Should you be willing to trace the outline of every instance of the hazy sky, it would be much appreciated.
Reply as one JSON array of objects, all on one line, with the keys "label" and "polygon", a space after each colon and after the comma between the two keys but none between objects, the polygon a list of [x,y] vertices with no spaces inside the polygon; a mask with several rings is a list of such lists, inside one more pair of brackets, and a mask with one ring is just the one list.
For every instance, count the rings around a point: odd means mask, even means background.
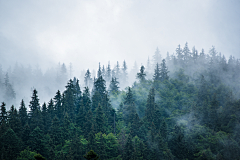
[{"label": "hazy sky", "polygon": [[182,47],[188,41],[190,49],[194,46],[200,51],[203,47],[207,52],[213,44],[217,50],[228,57],[231,54],[240,59],[240,0],[147,0],[73,0],[69,1],[57,0],[42,0],[38,1],[28,0],[0,0],[0,63],[6,66],[17,61],[26,64],[33,64],[37,63],[42,68],[46,68],[52,64],[60,62],[68,64],[72,62],[75,71],[80,72],[80,70],[90,68],[97,68],[99,60],[104,65],[110,60],[111,64],[115,64],[118,59],[121,65],[124,58],[131,68],[135,59],[140,63],[146,63],[147,57],[152,56],[158,46],[164,57],[167,51],[172,54],[179,43]]}]

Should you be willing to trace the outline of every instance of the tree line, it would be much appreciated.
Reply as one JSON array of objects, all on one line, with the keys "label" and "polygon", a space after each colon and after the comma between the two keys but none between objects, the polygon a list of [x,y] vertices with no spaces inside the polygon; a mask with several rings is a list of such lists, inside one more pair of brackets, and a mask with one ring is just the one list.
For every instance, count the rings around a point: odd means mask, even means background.
[{"label": "tree line", "polygon": [[47,103],[40,104],[37,89],[33,90],[30,103],[26,108],[25,101],[21,101],[19,109],[12,105],[9,111],[6,111],[6,104],[2,101],[0,116],[0,151],[1,159],[33,159],[37,154],[48,159],[85,159],[92,154],[97,154],[100,159],[138,160],[145,159],[153,160],[162,159],[170,160],[197,159],[202,160],[209,159],[239,159],[240,155],[240,123],[239,77],[240,65],[239,60],[231,56],[228,60],[213,48],[210,49],[209,54],[205,54],[203,49],[199,55],[195,48],[190,51],[186,43],[183,49],[179,45],[175,54],[169,55],[163,60],[158,47],[153,57],[153,61],[148,60],[147,66],[141,65],[137,74],[135,74],[136,80],[131,86],[121,90],[119,78],[111,70],[107,71],[99,64],[97,77],[92,79],[89,69],[84,76],[85,87],[80,87],[79,80],[75,78],[69,80],[62,94],[59,89],[53,98]]}]

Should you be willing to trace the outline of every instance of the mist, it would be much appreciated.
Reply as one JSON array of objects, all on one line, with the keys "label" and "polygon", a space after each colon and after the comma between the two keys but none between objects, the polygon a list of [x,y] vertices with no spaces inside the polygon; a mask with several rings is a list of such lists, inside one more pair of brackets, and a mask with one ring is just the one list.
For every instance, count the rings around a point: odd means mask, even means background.
[{"label": "mist", "polygon": [[18,62],[22,64],[35,66],[38,64],[44,70],[59,62],[67,64],[72,63],[75,69],[74,74],[79,75],[81,70],[90,68],[93,69],[98,67],[98,61],[105,65],[110,61],[115,64],[118,61],[126,60],[129,64],[130,69],[134,64],[134,60],[140,64],[146,62],[146,57],[154,53],[156,47],[159,47],[161,54],[165,56],[167,52],[173,53],[178,44],[184,44],[188,42],[190,46],[194,46],[199,49],[203,48],[207,50],[213,45],[222,53],[228,57],[232,55],[236,56],[240,54],[237,47],[240,43],[239,36],[240,33],[239,10],[240,3],[236,0],[226,1],[220,0],[206,1],[208,0],[194,1],[183,0],[177,1],[173,0],[167,1],[153,1],[149,2],[141,1],[112,1],[108,0],[104,1],[97,0],[91,1],[73,1],[69,2],[63,1],[47,1],[35,2],[27,1],[0,1],[0,57],[4,69]]}]

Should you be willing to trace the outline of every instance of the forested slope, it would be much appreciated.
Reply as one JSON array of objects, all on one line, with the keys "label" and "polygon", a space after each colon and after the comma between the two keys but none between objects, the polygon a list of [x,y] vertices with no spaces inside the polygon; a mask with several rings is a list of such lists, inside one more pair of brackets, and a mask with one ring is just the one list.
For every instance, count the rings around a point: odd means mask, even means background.
[{"label": "forested slope", "polygon": [[189,159],[210,160],[214,159],[221,160],[240,160],[240,98],[239,94],[240,84],[240,61],[231,56],[228,60],[216,51],[214,47],[210,49],[209,54],[204,53],[204,49],[200,53],[194,48],[190,51],[186,43],[184,48],[178,47],[175,54],[169,55],[163,60],[157,48],[152,63],[148,62],[146,66],[141,66],[135,76],[136,80],[131,86],[120,90],[121,83],[128,81],[127,67],[125,62],[125,68],[113,71],[109,68],[105,69],[99,65],[97,76],[92,79],[89,69],[84,78],[86,87],[80,87],[79,81],[75,78],[68,81],[63,92],[57,91],[55,96],[47,103],[40,105],[37,89],[33,90],[30,103],[25,103],[22,99],[19,109],[13,106],[7,112],[5,102],[1,103],[0,124],[0,159],[33,159],[37,152],[47,159],[69,159],[85,159],[84,155],[92,149],[103,160],[117,159],[130,160],[156,160],[160,159],[169,160],[174,159],[178,160]]}]

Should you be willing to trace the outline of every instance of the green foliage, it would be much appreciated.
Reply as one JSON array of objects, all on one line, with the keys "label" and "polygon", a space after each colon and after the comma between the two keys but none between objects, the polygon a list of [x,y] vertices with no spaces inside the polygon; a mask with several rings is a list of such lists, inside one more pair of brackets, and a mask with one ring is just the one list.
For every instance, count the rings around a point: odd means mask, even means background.
[{"label": "green foliage", "polygon": [[30,151],[28,147],[27,149],[24,149],[24,151],[21,151],[19,156],[18,156],[17,160],[35,160],[34,156],[38,154],[35,152]]},{"label": "green foliage", "polygon": [[100,160],[98,155],[92,150],[90,150],[85,156],[84,154],[84,158],[88,160]]}]

